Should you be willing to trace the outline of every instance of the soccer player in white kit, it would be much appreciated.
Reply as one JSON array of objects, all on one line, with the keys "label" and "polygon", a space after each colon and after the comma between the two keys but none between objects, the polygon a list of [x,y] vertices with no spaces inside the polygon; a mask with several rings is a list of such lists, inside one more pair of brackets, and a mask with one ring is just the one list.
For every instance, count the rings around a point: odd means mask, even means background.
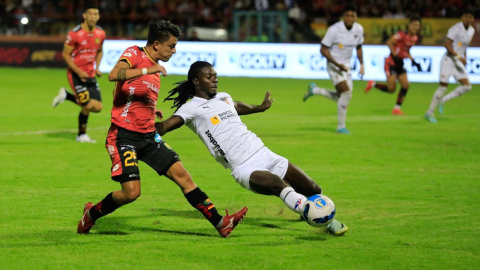
[{"label": "soccer player in white kit", "polygon": [[[441,61],[440,76],[440,81],[439,86],[435,92],[429,108],[424,117],[430,122],[433,123],[437,122],[434,113],[435,108],[438,106],[439,113],[443,114],[443,106],[447,101],[460,96],[471,90],[471,86],[465,66],[466,66],[466,50],[473,37],[475,31],[472,25],[474,21],[474,16],[472,10],[465,10],[462,14],[461,21],[451,27],[448,31],[444,46],[447,50]],[[461,85],[448,94],[444,96],[447,89],[449,79],[452,75]]]},{"label": "soccer player in white kit", "polygon": [[338,120],[337,133],[342,134],[351,134],[346,127],[346,117],[348,105],[352,96],[353,85],[350,66],[353,48],[356,48],[357,56],[360,63],[360,76],[364,75],[363,55],[362,46],[364,39],[362,26],[356,22],[357,16],[356,11],[356,7],[352,5],[347,5],[343,12],[343,21],[338,22],[329,27],[321,42],[321,47],[320,52],[327,60],[327,70],[331,79],[335,86],[336,91],[329,90],[318,87],[312,82],[309,86],[308,91],[304,96],[303,101],[314,95],[320,95],[337,102]]},{"label": "soccer player in white kit", "polygon": [[[210,62],[196,61],[189,69],[187,81],[179,82],[177,87],[171,90],[169,96],[164,100],[173,100],[177,109],[173,115],[165,121],[156,123],[156,129],[161,135],[185,125],[198,135],[216,161],[231,171],[233,178],[243,187],[254,192],[265,195],[274,195],[281,198],[289,209],[301,214],[307,197],[322,193],[322,189],[305,172],[285,158],[274,153],[266,147],[259,137],[248,129],[239,116],[254,113],[262,112],[271,107],[272,101],[270,92],[267,92],[261,105],[251,105],[238,101],[234,101],[230,95],[224,92],[217,93],[217,74]],[[335,220],[327,226],[327,231],[335,235],[342,235],[349,229],[343,224]]]}]

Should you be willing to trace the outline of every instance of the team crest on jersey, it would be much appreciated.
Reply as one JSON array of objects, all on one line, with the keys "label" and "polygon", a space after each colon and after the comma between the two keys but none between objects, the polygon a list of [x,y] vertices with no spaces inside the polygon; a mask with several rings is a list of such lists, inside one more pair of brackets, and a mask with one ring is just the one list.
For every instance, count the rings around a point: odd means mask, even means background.
[{"label": "team crest on jersey", "polygon": [[223,97],[219,99],[227,103],[228,104],[230,104],[227,97]]},{"label": "team crest on jersey", "polygon": [[338,47],[341,49],[343,49],[344,45],[340,43],[339,45],[338,43]]},{"label": "team crest on jersey", "polygon": [[216,115],[214,117],[210,118],[211,123],[214,125],[216,125],[221,122],[220,118]]},{"label": "team crest on jersey", "polygon": [[98,38],[95,39],[95,44],[99,44],[100,43],[100,39]]},{"label": "team crest on jersey", "polygon": [[458,42],[457,44],[460,48],[462,46],[462,42]]}]

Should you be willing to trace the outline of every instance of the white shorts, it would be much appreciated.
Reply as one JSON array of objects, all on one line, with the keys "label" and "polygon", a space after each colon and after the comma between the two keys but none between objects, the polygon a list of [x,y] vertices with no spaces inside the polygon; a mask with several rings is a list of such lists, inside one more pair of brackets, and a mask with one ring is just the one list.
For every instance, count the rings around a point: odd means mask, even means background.
[{"label": "white shorts", "polygon": [[346,81],[350,91],[353,89],[353,83],[351,75],[351,70],[346,71],[342,71],[337,67],[331,63],[327,63],[327,71],[330,77],[330,78],[335,86],[339,83],[343,81]]},{"label": "white shorts", "polygon": [[462,79],[468,79],[468,75],[464,65],[457,59],[453,57],[451,57],[446,54],[442,57],[441,64],[440,73],[440,77],[439,81],[443,83],[447,83],[448,84],[450,76],[454,76],[457,82]]},{"label": "white shorts", "polygon": [[288,167],[288,160],[285,158],[276,154],[266,147],[265,146],[262,148],[246,161],[237,167],[232,169],[231,174],[236,181],[239,184],[246,189],[253,191],[250,187],[249,182],[251,174],[256,171],[268,171],[278,176],[282,179],[285,177]]}]

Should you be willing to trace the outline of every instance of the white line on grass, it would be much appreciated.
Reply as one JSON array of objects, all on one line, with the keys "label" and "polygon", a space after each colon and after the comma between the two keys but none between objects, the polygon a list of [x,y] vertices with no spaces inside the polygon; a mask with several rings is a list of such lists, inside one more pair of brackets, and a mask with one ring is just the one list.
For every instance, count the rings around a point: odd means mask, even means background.
[{"label": "white line on grass", "polygon": [[[32,131],[18,132],[0,133],[0,136],[18,136],[33,135],[50,134],[62,132],[69,132],[73,133],[78,131],[78,129],[61,129],[57,130],[46,130]],[[102,130],[102,129],[106,130],[110,127],[108,126],[104,126],[106,127],[98,127],[88,128],[88,130]]]}]

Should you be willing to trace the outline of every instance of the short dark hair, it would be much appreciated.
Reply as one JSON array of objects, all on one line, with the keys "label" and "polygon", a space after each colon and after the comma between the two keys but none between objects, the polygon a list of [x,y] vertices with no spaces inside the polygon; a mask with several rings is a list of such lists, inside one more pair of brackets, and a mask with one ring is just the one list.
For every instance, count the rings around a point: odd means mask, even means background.
[{"label": "short dark hair", "polygon": [[147,45],[151,45],[152,44],[156,41],[158,41],[162,43],[168,40],[170,36],[171,35],[177,38],[179,38],[181,34],[181,32],[180,28],[176,25],[171,23],[171,22],[161,19],[159,20],[151,21],[149,24],[149,28]]},{"label": "short dark hair", "polygon": [[83,13],[85,13],[90,9],[98,9],[96,10],[100,9],[96,6],[94,5],[86,5],[84,9]]},{"label": "short dark hair", "polygon": [[472,15],[472,16],[474,15],[474,11],[472,9],[468,9],[466,8],[464,9],[463,9],[461,14],[462,16],[468,14]]},{"label": "short dark hair", "polygon": [[349,11],[355,12],[356,14],[357,10],[357,9],[356,5],[352,4],[348,4],[344,7],[343,11],[343,15],[344,14]]},{"label": "short dark hair", "polygon": [[421,17],[417,15],[412,15],[409,19],[409,23],[413,22],[414,21],[419,21],[417,22],[421,23]]}]

